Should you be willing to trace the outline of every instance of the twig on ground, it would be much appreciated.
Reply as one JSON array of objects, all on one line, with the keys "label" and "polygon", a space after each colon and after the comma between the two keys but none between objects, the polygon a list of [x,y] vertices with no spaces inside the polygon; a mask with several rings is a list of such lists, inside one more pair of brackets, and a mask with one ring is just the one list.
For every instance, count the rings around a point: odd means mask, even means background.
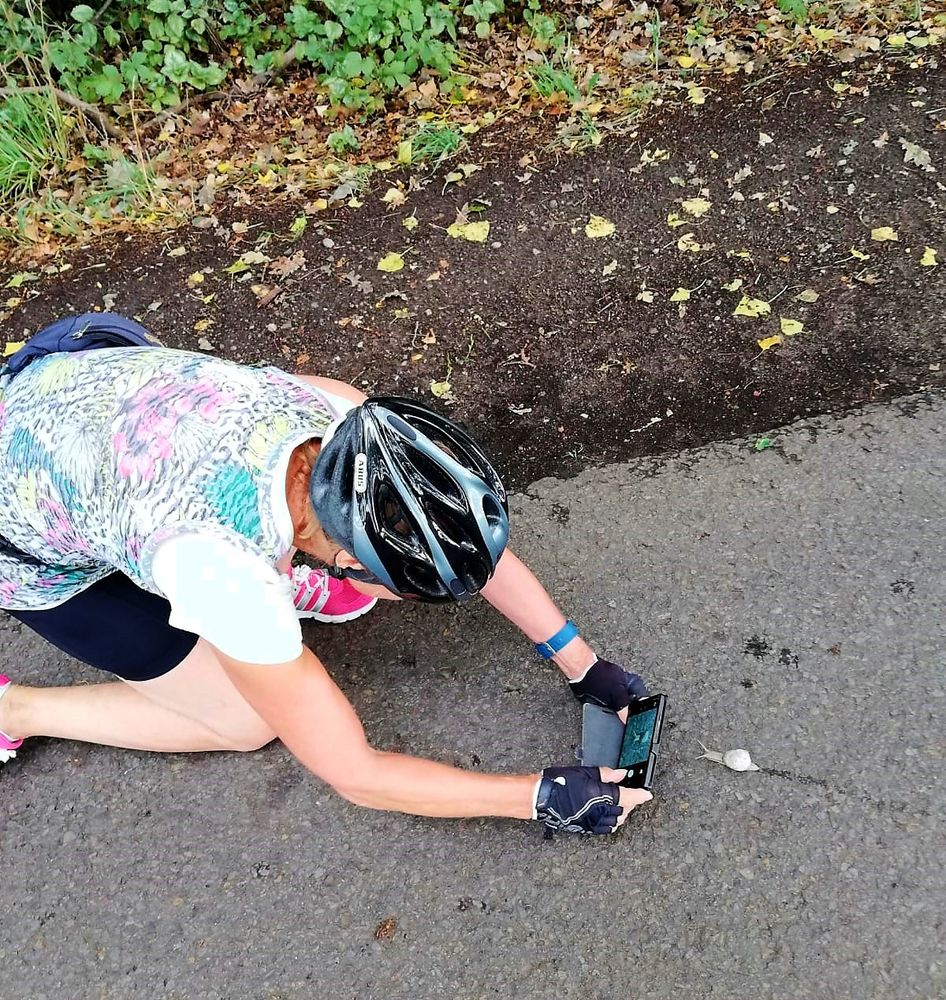
[{"label": "twig on ground", "polygon": [[270,304],[283,290],[283,286],[279,285],[276,285],[261,298],[257,301],[257,308],[263,308]]},{"label": "twig on ground", "polygon": [[190,97],[176,105],[156,115],[136,128],[138,132],[150,132],[169,119],[178,115],[187,110],[232,94],[234,89],[207,92]]}]

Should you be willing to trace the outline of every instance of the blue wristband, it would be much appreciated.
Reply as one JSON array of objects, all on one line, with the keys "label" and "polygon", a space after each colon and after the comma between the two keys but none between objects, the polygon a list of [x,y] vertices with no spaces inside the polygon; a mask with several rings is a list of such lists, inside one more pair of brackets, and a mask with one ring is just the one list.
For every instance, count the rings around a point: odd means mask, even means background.
[{"label": "blue wristband", "polygon": [[568,620],[561,629],[545,642],[535,644],[535,651],[544,659],[549,660],[573,639],[579,635],[579,631],[574,622]]}]

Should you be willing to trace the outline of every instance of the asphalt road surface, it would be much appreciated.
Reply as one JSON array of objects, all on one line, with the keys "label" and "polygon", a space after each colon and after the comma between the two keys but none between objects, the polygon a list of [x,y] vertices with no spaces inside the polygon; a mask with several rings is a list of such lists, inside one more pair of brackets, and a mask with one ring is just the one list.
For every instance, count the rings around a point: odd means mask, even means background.
[{"label": "asphalt road surface", "polygon": [[[612,838],[543,837],[537,825],[507,821],[434,821],[363,811],[333,796],[277,746],[249,755],[157,756],[34,739],[0,774],[0,997],[21,1000],[309,1000],[397,1000],[580,997],[867,1000],[946,997],[946,790],[944,505],[946,494],[946,401],[935,395],[799,425],[772,435],[774,447],[758,452],[745,440],[670,457],[589,469],[570,481],[543,480],[514,498],[514,544],[604,654],[633,663],[671,702],[656,798]],[[311,630],[309,638],[355,703],[375,744],[499,772],[573,761],[581,715],[561,682],[488,607],[469,609],[383,608],[351,628]],[[3,619],[3,670],[30,683],[96,682],[100,678]],[[697,739],[716,749],[747,747],[763,770],[743,775],[697,759]]]}]

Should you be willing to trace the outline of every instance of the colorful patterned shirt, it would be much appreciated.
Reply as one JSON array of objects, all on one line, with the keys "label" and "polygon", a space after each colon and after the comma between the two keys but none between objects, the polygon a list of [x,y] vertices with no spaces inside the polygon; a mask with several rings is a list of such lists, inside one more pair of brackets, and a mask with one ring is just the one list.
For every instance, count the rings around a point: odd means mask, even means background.
[{"label": "colorful patterned shirt", "polygon": [[160,542],[193,531],[208,532],[274,564],[287,551],[269,501],[276,469],[288,441],[321,436],[334,414],[320,391],[275,368],[253,368],[199,354],[163,348],[131,347],[52,355],[35,361],[18,376],[0,375],[0,607],[30,611],[56,606],[118,569],[144,589],[159,593],[150,572],[151,557]]}]

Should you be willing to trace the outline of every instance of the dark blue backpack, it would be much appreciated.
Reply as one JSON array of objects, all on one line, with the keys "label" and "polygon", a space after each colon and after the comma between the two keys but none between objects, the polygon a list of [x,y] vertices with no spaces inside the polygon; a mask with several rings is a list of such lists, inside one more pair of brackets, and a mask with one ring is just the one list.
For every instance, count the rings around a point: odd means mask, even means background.
[{"label": "dark blue backpack", "polygon": [[83,314],[59,320],[39,331],[6,361],[4,374],[16,375],[36,359],[53,353],[72,352],[103,348],[135,346],[161,346],[161,342],[134,321],[115,313],[103,312]]}]

